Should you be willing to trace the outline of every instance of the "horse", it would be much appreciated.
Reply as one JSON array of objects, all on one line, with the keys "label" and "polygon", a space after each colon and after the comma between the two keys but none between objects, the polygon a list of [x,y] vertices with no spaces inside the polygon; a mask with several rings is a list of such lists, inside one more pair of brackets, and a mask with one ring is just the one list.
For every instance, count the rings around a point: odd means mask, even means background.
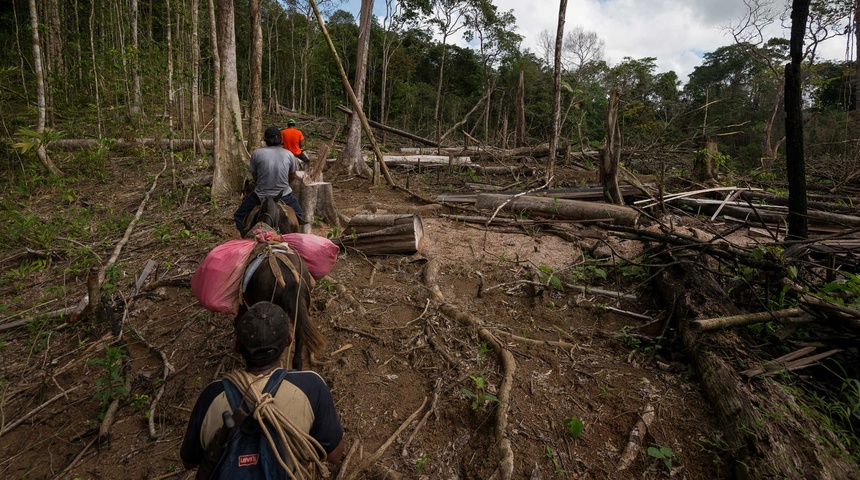
[{"label": "horse", "polygon": [[282,307],[286,313],[294,329],[294,352],[292,360],[292,368],[302,370],[302,355],[304,348],[308,350],[310,359],[322,354],[326,340],[313,323],[309,314],[310,302],[310,292],[315,282],[308,272],[306,264],[298,254],[284,246],[265,243],[255,248],[252,261],[248,268],[254,270],[242,281],[243,295],[243,303],[239,313],[241,315],[252,305],[260,301],[270,301]]},{"label": "horse", "polygon": [[[302,354],[304,349],[308,350],[310,360],[322,353],[326,343],[325,338],[314,325],[309,314],[310,302],[310,292],[315,283],[301,257],[286,245],[261,243],[254,249],[242,283],[242,305],[239,312],[240,316],[244,314],[248,307],[260,301],[270,301],[282,307],[288,316],[295,331],[292,368],[302,370]],[[243,236],[259,225],[273,229],[278,233],[294,233],[299,231],[299,223],[292,208],[279,202],[281,195],[262,197],[260,206],[246,216],[243,226]]]},{"label": "horse", "polygon": [[271,227],[281,234],[300,232],[300,224],[297,216],[293,208],[279,201],[284,193],[282,192],[275,196],[268,196],[260,197],[260,205],[253,210],[245,217],[241,231],[242,237],[246,237],[250,233],[254,226],[261,222]]}]

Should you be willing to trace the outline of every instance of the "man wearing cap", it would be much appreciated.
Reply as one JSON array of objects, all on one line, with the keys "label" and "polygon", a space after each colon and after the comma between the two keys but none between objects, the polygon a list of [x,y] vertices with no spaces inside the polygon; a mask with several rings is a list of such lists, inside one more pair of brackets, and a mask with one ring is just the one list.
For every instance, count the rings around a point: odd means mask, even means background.
[{"label": "man wearing cap", "polygon": [[[326,460],[333,463],[339,463],[343,452],[343,430],[336,412],[331,394],[324,380],[316,372],[290,370],[272,395],[274,406],[301,431],[307,433],[321,444],[327,455]],[[255,304],[242,316],[235,319],[233,348],[245,361],[245,372],[253,376],[251,387],[265,385],[278,368],[281,355],[292,340],[290,334],[289,321],[283,309],[271,302],[263,301]],[[207,386],[196,401],[180,449],[180,455],[186,467],[191,469],[201,464],[207,448],[224,422],[222,418],[223,412],[232,410],[226,395],[223,381],[216,381]]]},{"label": "man wearing cap", "polygon": [[309,163],[309,159],[303,151],[304,145],[304,137],[301,131],[295,127],[296,121],[292,118],[287,121],[288,127],[281,131],[283,146],[299,159],[303,161],[304,169],[306,169]]},{"label": "man wearing cap", "polygon": [[234,212],[234,220],[237,227],[241,232],[245,217],[260,203],[260,197],[275,196],[283,192],[281,201],[292,208],[299,219],[303,218],[303,212],[297,200],[292,194],[290,182],[296,178],[296,172],[298,168],[298,161],[291,152],[281,147],[282,141],[281,132],[277,127],[271,126],[266,129],[264,136],[267,147],[258,148],[251,154],[249,169],[256,184],[255,190],[247,193],[238,209]]}]

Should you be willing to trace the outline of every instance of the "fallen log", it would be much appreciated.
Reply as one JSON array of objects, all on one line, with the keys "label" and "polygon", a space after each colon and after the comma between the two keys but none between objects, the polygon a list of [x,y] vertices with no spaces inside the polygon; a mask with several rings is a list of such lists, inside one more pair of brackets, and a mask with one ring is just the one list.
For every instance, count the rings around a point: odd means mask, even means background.
[{"label": "fallen log", "polygon": [[[700,337],[701,333],[690,327],[687,318],[695,317],[702,303],[695,300],[703,296],[719,297],[721,290],[705,271],[673,267],[665,270],[655,277],[655,289],[672,313],[673,318],[680,326],[681,340],[699,375],[704,395],[711,403],[734,458],[734,477],[742,479],[787,478],[810,478],[833,479],[852,478],[856,473],[855,467],[845,460],[850,458],[842,443],[816,419],[809,417],[807,411],[789,391],[769,377],[763,377],[753,383],[741,381],[742,375],[729,363],[728,358],[744,358],[742,353],[731,355],[731,351],[744,352],[744,347],[740,339],[732,330],[713,333],[705,341]],[[713,307],[729,310],[724,303]]]},{"label": "fallen log", "polygon": [[793,317],[800,317],[806,313],[800,308],[793,308],[778,311],[768,312],[759,312],[732,316],[695,320],[690,322],[690,327],[700,331],[707,331],[764,322],[773,320],[780,321],[783,319]]},{"label": "fallen log", "polygon": [[[101,142],[96,139],[64,139],[54,140],[48,143],[47,148],[51,150],[55,149],[60,150],[82,150],[96,148],[104,146],[113,149],[127,149],[137,147],[144,147],[168,149],[172,147],[175,150],[182,150],[194,148],[194,139],[143,138],[131,139],[119,138],[107,143]],[[214,144],[213,140],[202,140],[203,147],[211,151]]]},{"label": "fallen log", "polygon": [[638,211],[630,207],[610,204],[530,196],[523,196],[515,198],[511,195],[495,194],[479,194],[476,201],[476,208],[486,210],[495,210],[501,207],[507,211],[537,213],[554,216],[558,218],[580,220],[612,218],[614,223],[631,226],[636,224],[640,215]]},{"label": "fallen log", "polygon": [[344,229],[344,234],[332,241],[340,246],[353,248],[362,252],[367,255],[414,254],[420,249],[424,234],[423,223],[418,215],[375,215],[361,214],[353,217]]},{"label": "fallen log", "polygon": [[[860,213],[860,209],[846,205],[842,205],[834,203],[817,201],[808,201],[807,206],[809,209],[820,210],[825,212],[838,213],[850,215],[856,215]],[[741,198],[749,200],[762,199],[773,205],[788,207],[788,198],[763,191],[752,190],[740,192]]]},{"label": "fallen log", "polygon": [[622,471],[628,468],[636,458],[641,448],[644,439],[656,415],[654,407],[650,404],[647,404],[642,413],[638,415],[637,419],[628,436],[628,441],[623,450],[615,471]]}]

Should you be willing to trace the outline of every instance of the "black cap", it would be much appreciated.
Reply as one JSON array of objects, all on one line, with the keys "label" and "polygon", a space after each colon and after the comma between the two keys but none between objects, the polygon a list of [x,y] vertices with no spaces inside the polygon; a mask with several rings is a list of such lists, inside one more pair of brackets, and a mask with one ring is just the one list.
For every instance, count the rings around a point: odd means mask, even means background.
[{"label": "black cap", "polygon": [[283,309],[279,306],[267,301],[255,303],[243,316],[236,318],[234,325],[240,352],[250,366],[262,366],[267,365],[277,360],[286,348],[289,331],[289,321]]},{"label": "black cap", "polygon": [[280,145],[282,142],[281,131],[276,127],[272,126],[265,129],[264,140],[268,146],[273,146]]}]

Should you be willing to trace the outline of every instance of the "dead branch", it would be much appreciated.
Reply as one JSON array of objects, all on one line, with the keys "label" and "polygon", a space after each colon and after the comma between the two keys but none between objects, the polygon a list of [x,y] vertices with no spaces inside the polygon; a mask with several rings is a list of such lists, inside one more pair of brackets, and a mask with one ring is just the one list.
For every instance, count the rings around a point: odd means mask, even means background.
[{"label": "dead branch", "polygon": [[0,437],[6,434],[44,409],[60,398],[67,396],[67,394],[81,387],[81,385],[79,384],[54,396],[15,421],[0,428]]},{"label": "dead branch", "polygon": [[577,347],[577,345],[561,341],[541,340],[523,337],[503,330],[495,329],[491,330],[496,334],[502,334],[518,342],[541,346],[550,346],[563,348],[569,350]]},{"label": "dead branch", "polygon": [[[100,449],[110,443],[110,429],[115,421],[117,412],[119,408],[120,398],[115,398],[111,403],[106,411],[102,422],[101,422],[97,438],[97,442]],[[126,392],[129,392],[131,388],[132,375],[127,375],[123,386]]]},{"label": "dead branch", "polygon": [[424,414],[403,446],[401,454],[403,457],[407,457],[407,449],[427,420],[431,414],[436,414],[436,408],[442,385],[442,378],[437,378],[434,388],[434,392],[430,407]]},{"label": "dead branch", "polygon": [[[98,285],[104,284],[107,269],[111,267],[117,260],[123,248],[128,241],[134,228],[141,217],[152,192],[156,188],[160,175],[166,170],[167,162],[165,162],[162,169],[155,177],[151,186],[144,196],[134,217],[128,225],[122,238],[115,247],[112,255],[106,263],[99,269],[98,276]],[[89,298],[86,296],[76,305],[75,312],[81,312],[89,304]]]},{"label": "dead branch", "polygon": [[778,311],[768,312],[760,312],[724,317],[696,320],[690,322],[690,326],[697,330],[706,331],[746,325],[774,320],[779,321],[782,319],[792,317],[799,317],[805,313],[801,308],[793,308]]},{"label": "dead branch", "polygon": [[654,408],[651,404],[647,404],[642,413],[638,417],[628,437],[628,441],[620,457],[616,471],[622,471],[628,468],[636,458],[641,447],[643,440],[655,417],[655,412]]},{"label": "dead branch", "polygon": [[388,448],[407,426],[411,424],[423,409],[427,402],[428,398],[425,396],[420,407],[405,420],[400,426],[375,452],[365,459],[361,460],[358,466],[346,478],[346,480],[351,480],[355,479],[365,470],[369,468],[379,460]]}]

